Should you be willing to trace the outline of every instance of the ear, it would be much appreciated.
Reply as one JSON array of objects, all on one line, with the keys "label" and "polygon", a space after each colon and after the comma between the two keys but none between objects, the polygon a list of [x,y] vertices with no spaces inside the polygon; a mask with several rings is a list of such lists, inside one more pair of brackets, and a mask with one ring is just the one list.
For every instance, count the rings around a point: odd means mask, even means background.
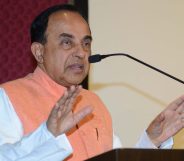
[{"label": "ear", "polygon": [[43,55],[44,49],[42,44],[37,42],[33,42],[31,45],[31,49],[32,53],[34,56],[38,64],[42,64],[43,62]]}]

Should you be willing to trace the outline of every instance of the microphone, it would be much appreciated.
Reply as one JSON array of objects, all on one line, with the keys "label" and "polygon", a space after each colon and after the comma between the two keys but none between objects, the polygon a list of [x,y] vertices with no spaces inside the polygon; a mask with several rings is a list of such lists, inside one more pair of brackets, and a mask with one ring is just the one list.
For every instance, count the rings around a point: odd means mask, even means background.
[{"label": "microphone", "polygon": [[124,56],[129,58],[137,62],[150,68],[160,73],[173,79],[183,84],[184,84],[184,81],[180,79],[175,77],[175,76],[169,74],[155,67],[140,60],[128,54],[122,53],[113,53],[115,54],[110,54],[102,55],[98,54],[89,56],[88,60],[90,64],[91,63],[94,63],[99,62],[103,59],[107,57],[114,56]]}]

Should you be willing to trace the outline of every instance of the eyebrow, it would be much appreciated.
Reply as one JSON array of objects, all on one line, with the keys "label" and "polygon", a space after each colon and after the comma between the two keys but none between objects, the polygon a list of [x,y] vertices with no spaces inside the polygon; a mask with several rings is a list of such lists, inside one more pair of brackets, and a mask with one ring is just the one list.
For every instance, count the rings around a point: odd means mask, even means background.
[{"label": "eyebrow", "polygon": [[88,40],[92,41],[92,36],[87,35],[87,36],[84,37],[84,40],[90,39]]},{"label": "eyebrow", "polygon": [[[59,35],[59,37],[63,37],[74,38],[74,36],[70,34],[66,33],[63,33]],[[87,35],[82,39],[87,40],[88,39],[92,41],[92,36],[88,35]]]},{"label": "eyebrow", "polygon": [[59,35],[59,37],[63,37],[74,38],[74,36],[70,34],[66,33],[63,33]]}]

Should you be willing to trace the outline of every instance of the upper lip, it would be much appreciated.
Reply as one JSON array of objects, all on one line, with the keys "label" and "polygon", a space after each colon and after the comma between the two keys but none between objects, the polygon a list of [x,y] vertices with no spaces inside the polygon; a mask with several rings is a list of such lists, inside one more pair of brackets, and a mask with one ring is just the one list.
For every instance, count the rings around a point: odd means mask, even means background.
[{"label": "upper lip", "polygon": [[80,63],[75,63],[71,64],[67,67],[70,67],[75,66],[79,68],[83,68],[84,66],[84,64]]}]

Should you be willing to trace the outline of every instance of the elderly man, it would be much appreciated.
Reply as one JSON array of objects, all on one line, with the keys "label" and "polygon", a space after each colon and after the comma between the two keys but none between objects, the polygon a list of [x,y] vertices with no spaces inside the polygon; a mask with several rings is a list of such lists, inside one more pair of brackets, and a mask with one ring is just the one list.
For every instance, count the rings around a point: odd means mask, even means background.
[{"label": "elderly man", "polygon": [[[93,93],[87,90],[81,88],[80,84],[88,73],[89,67],[88,58],[91,53],[91,46],[92,38],[90,29],[88,24],[72,5],[58,5],[50,8],[42,12],[33,22],[31,26],[31,51],[37,61],[37,67],[34,72],[24,77],[1,85],[0,94],[0,123],[1,127],[0,132],[0,160],[7,161],[58,161],[62,160],[75,161],[83,160],[120,146],[118,139],[113,133],[111,118],[106,108],[99,98]],[[172,136],[183,128],[183,124],[184,97],[181,97],[169,105],[150,125],[137,143],[136,147],[153,148],[170,148],[172,145]]]}]

